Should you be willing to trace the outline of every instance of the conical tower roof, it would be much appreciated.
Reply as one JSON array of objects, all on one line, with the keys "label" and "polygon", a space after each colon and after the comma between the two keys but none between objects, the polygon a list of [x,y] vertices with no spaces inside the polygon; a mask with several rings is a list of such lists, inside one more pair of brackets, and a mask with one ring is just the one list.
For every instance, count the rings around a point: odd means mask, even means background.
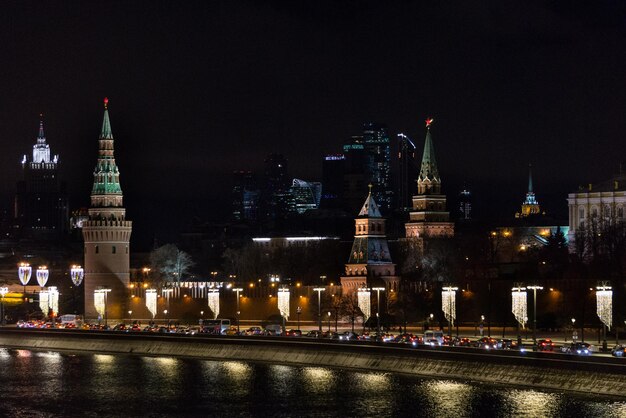
[{"label": "conical tower roof", "polygon": [[418,179],[422,181],[427,180],[440,182],[440,178],[436,161],[435,156],[433,142],[431,136],[430,127],[430,123],[427,123],[427,131],[425,143],[423,156],[422,158],[421,167]]},{"label": "conical tower roof", "polygon": [[372,195],[372,186],[370,183],[369,188],[369,193],[359,213],[358,217],[378,218],[382,218],[379,208]]},{"label": "conical tower roof", "polygon": [[100,137],[100,139],[113,139],[113,137],[109,118],[108,109],[108,98],[104,98],[104,106],[105,108],[103,122]]}]

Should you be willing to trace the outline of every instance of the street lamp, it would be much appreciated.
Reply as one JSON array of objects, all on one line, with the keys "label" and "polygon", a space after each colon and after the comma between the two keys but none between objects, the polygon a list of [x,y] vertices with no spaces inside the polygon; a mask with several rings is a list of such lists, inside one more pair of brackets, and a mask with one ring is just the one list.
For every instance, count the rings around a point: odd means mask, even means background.
[{"label": "street lamp", "polygon": [[128,311],[129,319],[131,322],[132,325],[132,310],[130,310]]},{"label": "street lamp", "polygon": [[377,339],[380,339],[380,313],[380,291],[384,291],[386,289],[383,287],[375,287],[371,289],[377,292],[377,314],[376,312],[377,320]]},{"label": "street lamp", "polygon": [[577,338],[577,332],[575,326],[576,319],[575,318],[571,318],[572,325],[573,329],[572,338],[573,342],[576,342]]},{"label": "street lamp", "polygon": [[4,303],[4,298],[5,296],[8,292],[8,287],[0,287],[0,313],[1,317],[0,322],[3,325],[5,325]]},{"label": "street lamp", "polygon": [[537,350],[536,330],[537,324],[537,307],[536,300],[537,290],[543,290],[543,287],[538,285],[530,285],[532,286],[527,286],[527,289],[529,289],[533,290],[533,351]]},{"label": "street lamp", "polygon": [[300,330],[300,316],[302,312],[302,308],[299,306],[297,308],[297,325],[299,332]]},{"label": "street lamp", "polygon": [[236,292],[236,296],[237,300],[236,299],[237,313],[236,311],[237,317],[237,328],[238,334],[240,331],[240,293],[244,290],[241,288],[233,288],[232,291]]},{"label": "street lamp", "polygon": [[328,330],[330,333],[331,329],[331,313],[329,310],[327,314],[328,316]]},{"label": "street lamp", "polygon": [[168,330],[169,330],[170,324],[170,322],[168,318],[168,310],[166,309],[162,312],[164,312],[165,318],[167,321],[168,326]]},{"label": "street lamp", "polygon": [[325,291],[325,288],[321,287],[317,287],[313,289],[313,290],[318,293],[318,320],[319,330],[321,333],[322,329],[321,310],[321,292]]}]

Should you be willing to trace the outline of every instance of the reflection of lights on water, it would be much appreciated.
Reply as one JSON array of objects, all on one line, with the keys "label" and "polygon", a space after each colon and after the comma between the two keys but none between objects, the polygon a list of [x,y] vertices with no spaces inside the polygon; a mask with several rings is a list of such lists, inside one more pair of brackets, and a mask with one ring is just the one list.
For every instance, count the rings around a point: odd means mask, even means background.
[{"label": "reflection of lights on water", "polygon": [[547,393],[530,390],[512,390],[507,393],[507,397],[510,402],[512,409],[511,413],[514,415],[531,416],[554,416],[558,415],[559,407],[561,400],[561,396],[554,393]]},{"label": "reflection of lights on water", "polygon": [[308,389],[314,392],[326,392],[332,390],[332,386],[334,375],[332,371],[328,369],[312,367],[307,367],[303,369],[303,374],[304,380],[307,385]]},{"label": "reflection of lights on water", "polygon": [[294,368],[290,366],[280,365],[276,365],[274,364],[270,366],[270,370],[274,377],[279,378],[289,377],[293,376],[294,370]]},{"label": "reflection of lights on water", "polygon": [[369,390],[374,391],[388,390],[390,382],[390,379],[388,375],[380,373],[355,373],[354,377],[358,386],[360,390],[369,391]]},{"label": "reflection of lights on water", "polygon": [[11,357],[8,349],[2,348],[0,348],[0,359],[7,359]]},{"label": "reflection of lights on water", "polygon": [[30,358],[32,356],[32,352],[29,350],[24,350],[18,349],[17,351],[16,349],[17,356],[20,357]]},{"label": "reflection of lights on water", "polygon": [[175,377],[179,369],[178,364],[180,360],[170,357],[142,357],[142,359],[146,364],[150,368],[154,368],[157,373],[166,378],[171,378]]},{"label": "reflection of lights on water", "polygon": [[223,363],[223,367],[227,370],[229,377],[239,380],[246,379],[250,375],[251,371],[250,366],[241,362],[229,361]]},{"label": "reflection of lights on water", "polygon": [[114,360],[114,356],[110,355],[99,354],[95,354],[94,357],[97,363],[102,364],[109,364],[113,362]]},{"label": "reflection of lights on water", "polygon": [[429,381],[425,382],[425,394],[434,405],[435,410],[438,412],[438,415],[465,415],[467,412],[467,407],[470,403],[473,389],[470,385],[463,383],[448,381],[439,381]]}]

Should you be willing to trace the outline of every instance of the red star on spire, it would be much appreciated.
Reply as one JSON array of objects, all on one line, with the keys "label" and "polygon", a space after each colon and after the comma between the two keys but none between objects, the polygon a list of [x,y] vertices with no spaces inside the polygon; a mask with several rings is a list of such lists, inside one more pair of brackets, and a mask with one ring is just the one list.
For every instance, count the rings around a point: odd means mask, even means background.
[{"label": "red star on spire", "polygon": [[429,126],[433,123],[434,119],[432,117],[428,117],[430,118],[427,118],[425,122],[426,122],[426,127],[429,128],[431,127]]},{"label": "red star on spire", "polygon": [[107,109],[108,103],[108,99],[106,96],[104,99],[104,105],[105,109]]}]

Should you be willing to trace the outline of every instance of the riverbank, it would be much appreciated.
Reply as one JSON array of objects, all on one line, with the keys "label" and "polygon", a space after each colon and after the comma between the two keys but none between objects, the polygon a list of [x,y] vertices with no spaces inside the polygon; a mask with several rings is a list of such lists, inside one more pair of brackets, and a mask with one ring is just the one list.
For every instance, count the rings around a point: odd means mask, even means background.
[{"label": "riverbank", "polygon": [[0,346],[14,348],[59,351],[77,351],[114,354],[133,354],[155,356],[174,356],[221,360],[235,360],[293,365],[332,367],[475,381],[485,383],[620,397],[626,398],[626,360],[604,357],[581,358],[551,353],[527,353],[523,355],[514,351],[496,351],[490,352],[461,348],[431,349],[372,344],[345,344],[320,340],[277,338],[172,336],[168,335],[108,333],[55,330],[25,330],[5,329],[0,331]]}]

